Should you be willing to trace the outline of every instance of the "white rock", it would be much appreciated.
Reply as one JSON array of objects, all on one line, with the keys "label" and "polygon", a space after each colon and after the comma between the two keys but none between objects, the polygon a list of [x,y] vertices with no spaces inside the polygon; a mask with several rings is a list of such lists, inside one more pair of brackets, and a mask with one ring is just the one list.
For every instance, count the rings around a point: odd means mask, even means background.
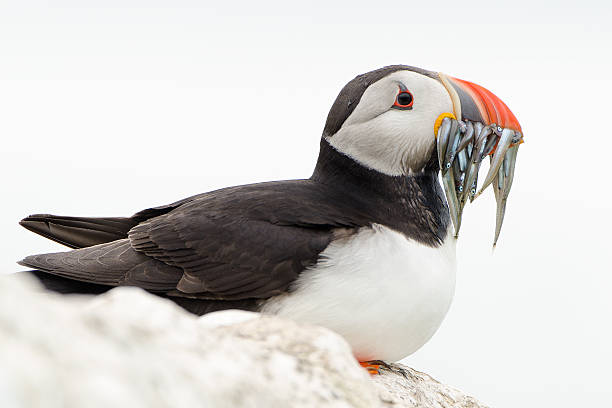
[{"label": "white rock", "polygon": [[336,334],[324,328],[297,324],[291,321],[240,311],[217,312],[199,318],[185,312],[173,303],[135,288],[118,288],[98,297],[62,296],[46,292],[24,277],[0,277],[0,407],[183,407],[388,407],[482,407],[478,402],[458,391],[438,383],[425,374],[397,365],[382,368],[382,375],[371,377],[356,362],[347,343]]}]

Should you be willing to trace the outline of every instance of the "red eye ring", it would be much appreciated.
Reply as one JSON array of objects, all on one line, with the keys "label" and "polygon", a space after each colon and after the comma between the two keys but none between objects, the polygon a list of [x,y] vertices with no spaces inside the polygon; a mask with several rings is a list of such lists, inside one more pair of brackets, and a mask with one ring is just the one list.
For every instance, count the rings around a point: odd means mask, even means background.
[{"label": "red eye ring", "polygon": [[412,108],[414,101],[413,95],[407,90],[400,87],[400,90],[397,95],[394,103],[392,107],[399,109],[404,109],[408,110]]}]

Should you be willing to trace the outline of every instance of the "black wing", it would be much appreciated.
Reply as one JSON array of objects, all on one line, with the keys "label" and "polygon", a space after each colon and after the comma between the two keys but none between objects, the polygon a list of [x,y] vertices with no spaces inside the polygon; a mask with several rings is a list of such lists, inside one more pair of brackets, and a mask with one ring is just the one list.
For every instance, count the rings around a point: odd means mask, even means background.
[{"label": "black wing", "polygon": [[88,282],[109,285],[134,285],[172,296],[212,299],[233,299],[264,298],[284,292],[300,272],[317,261],[319,255],[331,241],[340,235],[346,236],[365,224],[365,218],[344,195],[336,195],[332,188],[307,180],[294,181],[265,183],[229,188],[200,195],[183,202],[164,214],[145,220],[131,229],[127,239],[64,253],[40,255],[26,258],[22,264],[61,276]]}]

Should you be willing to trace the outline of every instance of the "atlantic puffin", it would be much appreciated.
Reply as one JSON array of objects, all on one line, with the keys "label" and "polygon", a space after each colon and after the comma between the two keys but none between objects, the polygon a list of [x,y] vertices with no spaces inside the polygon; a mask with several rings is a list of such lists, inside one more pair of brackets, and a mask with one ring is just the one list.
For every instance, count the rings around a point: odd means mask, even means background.
[{"label": "atlantic puffin", "polygon": [[145,209],[129,217],[85,218],[42,214],[28,216],[19,223],[27,229],[75,249],[66,252],[32,255],[20,261],[50,289],[62,293],[101,293],[115,286],[132,285],[172,300],[195,315],[226,309],[251,310],[327,327],[345,337],[359,361],[397,361],[416,351],[435,334],[449,308],[454,294],[456,266],[455,244],[464,205],[478,196],[478,169],[485,156],[492,160],[481,189],[492,184],[498,201],[496,241],[512,181],[517,149],[523,138],[519,123],[504,103],[483,87],[439,73],[404,65],[392,65],[357,76],[344,87],[331,107],[320,142],[320,151],[313,174],[307,179],[268,182],[230,187],[193,196],[171,204]]}]

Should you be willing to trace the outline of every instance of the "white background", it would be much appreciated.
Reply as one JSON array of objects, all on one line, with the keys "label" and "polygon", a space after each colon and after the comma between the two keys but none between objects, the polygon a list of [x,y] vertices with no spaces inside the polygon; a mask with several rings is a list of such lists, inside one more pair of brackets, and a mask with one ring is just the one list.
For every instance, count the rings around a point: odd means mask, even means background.
[{"label": "white background", "polygon": [[608,2],[591,0],[577,2],[516,0],[506,7],[490,1],[416,2],[311,1],[298,3],[283,1],[121,1],[0,1],[0,108],[1,268],[5,273],[22,269],[13,263],[28,254],[63,250],[60,246],[20,228],[16,222],[30,213],[94,216],[120,216],[219,187],[261,181],[309,177],[314,166],[326,114],[341,87],[357,74],[389,64],[402,63],[439,71],[486,86],[506,102],[521,121],[526,140],[519,153],[517,172],[498,249],[491,255],[495,208],[491,190],[466,210],[458,248],[459,266],[456,298],[446,321],[431,341],[405,362],[471,394],[494,407],[603,406],[612,398],[611,374],[612,248],[610,237],[612,131],[610,127],[612,54],[611,7]]}]

